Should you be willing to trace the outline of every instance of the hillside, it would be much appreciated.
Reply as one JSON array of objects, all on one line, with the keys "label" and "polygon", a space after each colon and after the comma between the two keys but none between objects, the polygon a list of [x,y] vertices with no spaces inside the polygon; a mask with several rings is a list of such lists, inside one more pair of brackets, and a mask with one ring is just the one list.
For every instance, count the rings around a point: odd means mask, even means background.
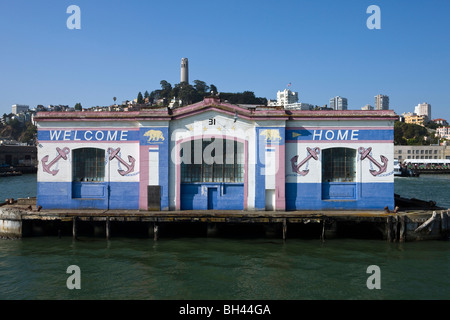
[{"label": "hillside", "polygon": [[11,140],[16,140],[16,141],[30,144],[34,144],[34,139],[37,132],[36,127],[30,122],[23,124],[17,121],[10,121],[10,123],[6,125],[0,124],[0,139]]},{"label": "hillside", "polygon": [[414,124],[409,124],[402,122],[396,121],[394,127],[394,141],[395,145],[427,145],[434,144],[438,143],[438,139],[434,135],[434,131],[429,129],[429,128]]}]

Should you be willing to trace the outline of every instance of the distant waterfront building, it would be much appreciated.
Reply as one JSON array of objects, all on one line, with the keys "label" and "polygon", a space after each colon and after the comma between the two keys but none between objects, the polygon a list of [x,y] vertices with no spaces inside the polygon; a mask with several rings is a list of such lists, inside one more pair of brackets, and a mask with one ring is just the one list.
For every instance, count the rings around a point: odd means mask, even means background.
[{"label": "distant waterfront building", "polygon": [[16,114],[23,113],[24,113],[28,111],[29,110],[29,106],[28,105],[24,105],[14,104],[16,105],[12,105],[12,113],[18,115]]},{"label": "distant waterfront building", "polygon": [[360,109],[362,110],[374,110],[374,107],[368,104],[366,105],[365,106]]},{"label": "distant waterfront building", "polygon": [[377,94],[379,95],[375,96],[375,110],[389,110],[389,96],[385,95]]},{"label": "distant waterfront building", "polygon": [[416,106],[415,107],[415,113],[420,116],[427,116],[429,120],[430,118],[431,120],[431,105],[425,102],[421,104],[419,104]]},{"label": "distant waterfront building", "polygon": [[188,58],[182,58],[181,63],[181,76],[180,83],[187,82],[185,83],[189,83],[189,73],[188,62]]},{"label": "distant waterfront building", "polygon": [[285,89],[285,90],[277,92],[277,105],[285,107],[284,106],[286,105],[296,103],[298,102],[298,92],[294,92],[288,89]]},{"label": "distant waterfront building", "polygon": [[348,105],[348,101],[347,98],[337,96],[333,98],[332,97],[329,101],[330,107],[331,108],[335,110],[347,110]]},{"label": "distant waterfront building", "polygon": [[409,145],[405,146],[401,145],[395,145],[394,148],[394,158],[399,160],[401,162],[408,159],[450,159],[450,147],[443,145],[440,146],[436,145],[431,145],[417,146]]},{"label": "distant waterfront building", "polygon": [[[37,150],[36,146],[28,146],[17,143],[10,145],[8,143],[0,145],[0,166],[4,167],[15,166],[21,166],[25,172],[34,171],[34,168],[37,163]],[[24,168],[28,166],[30,168]],[[11,141],[10,143],[15,143]]]}]

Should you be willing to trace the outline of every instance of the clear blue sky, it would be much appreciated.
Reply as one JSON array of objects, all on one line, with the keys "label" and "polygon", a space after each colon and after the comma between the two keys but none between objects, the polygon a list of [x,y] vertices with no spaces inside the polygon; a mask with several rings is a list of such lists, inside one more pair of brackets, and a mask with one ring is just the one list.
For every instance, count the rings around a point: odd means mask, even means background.
[{"label": "clear blue sky", "polygon": [[[0,0],[0,114],[11,112],[12,104],[27,104],[34,108],[37,104],[64,104],[73,106],[80,101],[84,107],[112,104],[114,95],[119,102],[136,98],[139,91],[160,89],[160,80],[166,80],[173,84],[180,82],[180,62],[182,57],[189,57],[190,81],[198,79],[217,86],[220,92],[254,91],[257,96],[275,99],[277,91],[292,83],[291,89],[299,92],[300,101],[320,105],[328,104],[329,98],[338,95],[348,98],[350,109],[359,109],[366,104],[374,105],[374,96],[381,93],[389,95],[391,108],[398,113],[412,111],[418,103],[427,102],[432,105],[432,117],[450,119],[450,100],[447,95],[450,88],[450,0],[415,1],[411,0],[294,0],[290,1],[244,0],[209,1],[85,0]],[[79,5],[81,12],[81,30],[69,30],[66,26],[68,5]],[[366,26],[368,5],[379,5],[381,12],[381,30],[369,30]]]}]

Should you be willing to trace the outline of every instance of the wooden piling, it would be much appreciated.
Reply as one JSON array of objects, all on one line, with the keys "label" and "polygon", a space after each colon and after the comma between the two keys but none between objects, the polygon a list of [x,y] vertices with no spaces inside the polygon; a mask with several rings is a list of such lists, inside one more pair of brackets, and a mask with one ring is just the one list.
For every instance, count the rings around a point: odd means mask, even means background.
[{"label": "wooden piling", "polygon": [[386,233],[388,243],[393,241],[392,226],[392,216],[388,216],[386,219]]},{"label": "wooden piling", "polygon": [[282,226],[282,233],[283,241],[287,240],[286,239],[287,231],[287,223],[286,219],[283,219]]},{"label": "wooden piling", "polygon": [[207,223],[206,226],[206,232],[207,236],[208,236],[212,237],[217,236],[218,232],[218,227],[216,223]]},{"label": "wooden piling", "polygon": [[57,232],[58,234],[58,238],[61,239],[62,235],[62,230],[61,232],[62,226],[61,226],[62,224],[60,220],[57,224],[58,228]]},{"label": "wooden piling", "polygon": [[323,227],[323,238],[324,240],[326,236],[327,238],[328,239],[332,239],[337,237],[337,221],[336,221],[333,219],[328,218],[324,220],[325,225]]},{"label": "wooden piling", "polygon": [[73,219],[72,234],[73,232],[73,239],[77,239],[77,220],[78,220],[76,216],[74,216]]},{"label": "wooden piling", "polygon": [[324,242],[325,232],[325,219],[323,219],[322,222],[322,228],[321,237],[321,241]]},{"label": "wooden piling", "polygon": [[406,240],[406,218],[403,214],[401,217],[400,215],[400,232],[399,241],[401,242],[405,242]]},{"label": "wooden piling", "polygon": [[399,219],[398,214],[391,218],[393,218],[393,239],[392,241],[396,242],[399,238]]},{"label": "wooden piling", "polygon": [[147,224],[148,236],[149,238],[153,238],[154,236],[154,223],[152,222],[148,222]]},{"label": "wooden piling", "polygon": [[159,227],[157,223],[154,223],[153,230],[154,239],[155,241],[158,240],[158,233]]},{"label": "wooden piling", "polygon": [[107,216],[105,225],[106,231],[106,239],[109,240],[110,238],[110,218],[108,217]]}]

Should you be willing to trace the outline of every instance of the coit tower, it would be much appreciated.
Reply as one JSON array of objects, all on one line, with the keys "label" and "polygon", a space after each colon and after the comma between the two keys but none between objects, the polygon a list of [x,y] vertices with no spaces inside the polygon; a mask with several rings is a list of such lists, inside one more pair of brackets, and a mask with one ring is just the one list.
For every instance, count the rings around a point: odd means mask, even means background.
[{"label": "coit tower", "polygon": [[189,83],[189,77],[188,62],[188,58],[182,58],[181,63],[181,83],[184,82]]}]

